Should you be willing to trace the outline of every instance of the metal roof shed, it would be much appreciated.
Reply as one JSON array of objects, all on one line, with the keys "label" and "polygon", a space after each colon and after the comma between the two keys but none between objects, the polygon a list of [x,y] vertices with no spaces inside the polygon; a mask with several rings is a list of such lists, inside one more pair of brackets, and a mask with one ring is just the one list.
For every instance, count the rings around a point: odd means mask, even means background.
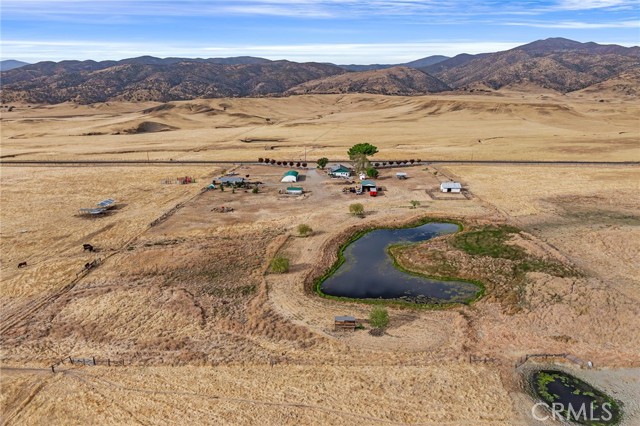
[{"label": "metal roof shed", "polygon": [[375,182],[371,180],[363,180],[361,183],[361,185],[363,189],[368,191],[372,189],[376,189],[377,187],[377,186]]},{"label": "metal roof shed", "polygon": [[221,184],[233,185],[237,185],[245,183],[244,182],[244,178],[242,177],[232,177],[226,176],[219,179],[219,180]]},{"label": "metal roof shed", "polygon": [[459,182],[445,182],[441,183],[440,188],[441,192],[453,192],[457,193],[461,192],[462,186]]},{"label": "metal roof shed", "polygon": [[293,170],[288,170],[283,176],[281,180],[281,182],[297,182],[299,173],[298,172]]},{"label": "metal roof shed", "polygon": [[303,188],[301,187],[287,187],[286,189],[286,193],[292,195],[299,195],[303,194]]}]

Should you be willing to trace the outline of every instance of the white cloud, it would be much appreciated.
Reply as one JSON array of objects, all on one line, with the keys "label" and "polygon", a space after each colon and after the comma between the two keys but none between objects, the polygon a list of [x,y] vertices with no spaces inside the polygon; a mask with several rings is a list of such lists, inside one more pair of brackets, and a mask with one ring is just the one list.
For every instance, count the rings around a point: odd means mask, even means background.
[{"label": "white cloud", "polygon": [[221,45],[217,46],[205,45],[174,45],[145,43],[60,41],[10,40],[3,40],[2,59],[16,59],[30,62],[46,60],[83,59],[105,60],[147,55],[162,57],[223,57],[248,55],[264,57],[270,59],[287,59],[300,62],[308,61],[342,63],[401,63],[436,54],[440,55],[453,56],[460,53],[483,53],[511,49],[523,42],[461,41],[417,42],[411,43],[331,44],[243,45]]},{"label": "white cloud", "polygon": [[560,0],[557,5],[557,8],[564,10],[584,10],[595,9],[618,8],[627,8],[640,6],[640,1],[636,0]]},{"label": "white cloud", "polygon": [[594,29],[617,28],[640,28],[640,21],[628,21],[606,22],[597,22],[593,23],[589,22],[569,21],[563,21],[559,22],[511,22],[505,23],[502,25],[544,28],[571,29]]}]

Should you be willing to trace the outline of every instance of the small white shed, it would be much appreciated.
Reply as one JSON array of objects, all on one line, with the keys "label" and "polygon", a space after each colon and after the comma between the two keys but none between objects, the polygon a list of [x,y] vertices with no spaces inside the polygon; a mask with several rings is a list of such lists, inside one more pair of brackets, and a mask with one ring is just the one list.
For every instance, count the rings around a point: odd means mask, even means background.
[{"label": "small white shed", "polygon": [[448,193],[446,192],[460,193],[462,188],[462,185],[458,182],[445,182],[441,183],[440,188],[441,192]]}]

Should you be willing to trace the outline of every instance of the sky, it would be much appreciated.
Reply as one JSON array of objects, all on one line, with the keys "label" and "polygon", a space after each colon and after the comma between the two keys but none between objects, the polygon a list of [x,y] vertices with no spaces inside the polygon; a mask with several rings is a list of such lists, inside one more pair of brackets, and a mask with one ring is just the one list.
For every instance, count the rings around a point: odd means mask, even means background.
[{"label": "sky", "polygon": [[20,60],[31,63],[40,61],[121,59],[145,55],[164,57],[224,57],[245,55],[302,62],[313,61],[346,64],[401,63],[432,55],[453,56],[460,53],[478,53],[504,50],[533,41],[550,37],[563,37],[583,42],[592,41],[605,44],[640,45],[640,0],[536,0],[514,1],[483,0],[469,1],[444,0],[234,0],[2,0],[0,7],[0,58]]}]

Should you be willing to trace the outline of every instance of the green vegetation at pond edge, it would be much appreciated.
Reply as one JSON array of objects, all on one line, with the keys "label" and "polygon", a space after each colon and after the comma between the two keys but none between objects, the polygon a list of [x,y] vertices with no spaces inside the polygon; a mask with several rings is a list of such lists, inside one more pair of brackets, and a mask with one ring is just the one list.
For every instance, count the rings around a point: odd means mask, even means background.
[{"label": "green vegetation at pond edge", "polygon": [[587,383],[565,372],[550,370],[536,371],[532,376],[533,393],[550,407],[557,407],[563,418],[568,419],[576,423],[589,426],[607,426],[619,424],[622,416],[621,403]]},{"label": "green vegetation at pond edge", "polygon": [[[426,217],[400,226],[375,226],[363,228],[355,232],[341,244],[338,250],[338,258],[330,268],[321,276],[314,280],[313,289],[318,295],[324,298],[342,301],[355,302],[376,305],[380,304],[406,307],[422,309],[444,309],[457,306],[461,304],[470,304],[482,298],[485,293],[485,286],[481,281],[466,279],[464,281],[470,282],[478,286],[479,290],[474,299],[466,301],[463,303],[423,303],[419,304],[406,302],[401,300],[356,299],[329,295],[322,292],[321,287],[322,283],[329,277],[335,273],[345,261],[344,251],[351,244],[370,232],[379,229],[399,229],[412,228],[431,223],[446,223],[456,225],[459,233],[463,228],[462,223],[456,220],[430,217]],[[436,279],[442,281],[456,281],[461,278],[428,275],[409,270],[399,265],[395,257],[388,251],[395,267],[403,272],[413,275],[419,276],[430,279]],[[402,245],[411,245],[410,243]]]},{"label": "green vegetation at pond edge", "polygon": [[571,269],[557,261],[541,259],[528,254],[523,248],[508,244],[513,235],[519,235],[521,230],[512,226],[503,225],[499,226],[487,226],[456,234],[451,243],[453,247],[459,249],[472,256],[489,256],[495,258],[506,259],[514,262],[514,274],[519,275],[529,272],[541,272],[560,277],[577,276],[577,271]]},{"label": "green vegetation at pond edge", "polygon": [[521,248],[504,244],[510,239],[510,235],[519,233],[518,228],[508,226],[487,227],[456,234],[453,240],[453,246],[466,252],[471,255],[475,255],[488,256],[513,260],[523,259],[526,255],[525,251]]}]

